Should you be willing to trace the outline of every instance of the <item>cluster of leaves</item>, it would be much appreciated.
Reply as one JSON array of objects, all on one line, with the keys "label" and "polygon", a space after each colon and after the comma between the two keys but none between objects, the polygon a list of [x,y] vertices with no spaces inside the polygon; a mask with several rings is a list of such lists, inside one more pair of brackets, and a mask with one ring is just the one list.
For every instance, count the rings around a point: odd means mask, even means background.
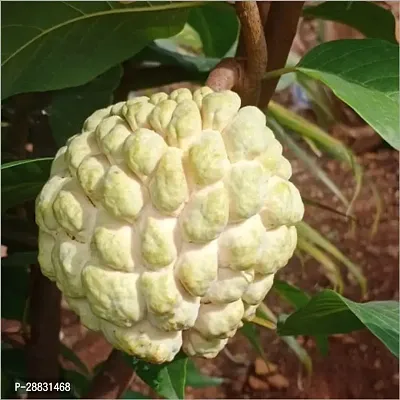
[{"label": "cluster of leaves", "polygon": [[[209,72],[221,59],[235,54],[240,29],[234,9],[225,2],[5,2],[2,6],[2,105],[7,108],[18,94],[44,92],[50,93],[50,100],[42,111],[47,116],[55,143],[59,146],[79,130],[83,122],[92,112],[117,100],[116,92],[128,85],[131,92],[185,80],[200,84],[204,82]],[[343,40],[320,44],[301,59],[289,56],[287,74],[281,77],[278,89],[295,83],[301,86],[315,103],[320,105],[315,86],[316,81],[330,88],[337,97],[347,104],[393,147],[399,150],[399,50],[394,33],[394,18],[388,11],[368,2],[325,2],[303,10],[305,16],[337,21],[353,26],[367,37],[361,40]],[[257,318],[277,325],[277,333],[298,356],[310,373],[311,359],[295,339],[296,335],[314,335],[319,347],[325,353],[327,346],[327,335],[367,328],[398,357],[398,302],[355,303],[330,290],[325,290],[312,297],[295,287],[277,280],[273,289],[296,310],[292,314],[275,317],[267,307],[260,307]],[[322,129],[272,101],[265,109],[273,130],[288,147],[341,201],[350,215],[352,205],[362,185],[362,170],[349,149]],[[36,242],[36,230],[32,220],[20,221],[11,211],[17,206],[34,199],[48,176],[52,158],[28,159],[2,164],[2,214],[4,237],[14,242],[23,231],[26,241]],[[173,362],[162,366],[153,366],[127,356],[127,360],[140,378],[161,396],[167,398],[183,398],[186,386],[198,387],[221,384],[222,380],[201,375],[192,361],[180,354]],[[11,253],[2,263],[2,290],[2,318],[25,321],[27,307],[29,265],[36,262],[37,252],[34,245]],[[299,225],[299,250],[308,253],[320,263],[336,288],[341,286],[340,270],[336,262],[342,263],[360,284],[362,291],[366,292],[366,282],[361,270],[319,233],[304,222]],[[317,154],[316,149],[348,164],[353,171],[356,183],[353,199],[348,200],[309,153],[299,144],[302,139]],[[26,379],[24,350],[2,343],[3,383]],[[73,390],[67,397],[79,397],[85,392],[93,377],[72,351],[63,346],[63,357],[75,363],[77,371],[62,370],[64,381],[73,382]],[[255,324],[245,324],[241,331],[262,354]],[[124,398],[146,398],[139,394],[127,391]],[[3,384],[3,391],[11,387]]]}]

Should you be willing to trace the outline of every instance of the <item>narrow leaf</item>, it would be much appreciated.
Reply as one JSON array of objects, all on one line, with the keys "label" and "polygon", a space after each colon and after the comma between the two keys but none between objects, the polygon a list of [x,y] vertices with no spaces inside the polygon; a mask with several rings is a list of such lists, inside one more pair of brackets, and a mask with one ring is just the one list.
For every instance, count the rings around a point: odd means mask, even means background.
[{"label": "narrow leaf", "polygon": [[[299,360],[304,366],[309,376],[312,372],[312,361],[307,351],[301,344],[297,342],[296,338],[291,336],[285,336],[281,338],[291,350],[292,350]],[[278,319],[273,312],[264,304],[266,303],[261,303],[259,308],[257,310],[257,315],[268,320],[272,320],[276,323],[283,314],[281,314]]]},{"label": "narrow leaf", "polygon": [[124,5],[119,2],[40,2],[23,1],[19,2],[7,2],[2,5],[2,99],[21,92],[46,91],[82,85],[116,65],[130,58],[154,39],[172,36],[180,32],[186,22],[190,8],[199,6],[203,2],[171,2],[154,5],[141,2]]},{"label": "narrow leaf", "polygon": [[49,176],[52,160],[52,158],[42,158],[40,159],[34,159],[24,160],[2,164],[1,169],[2,186],[1,189],[2,199],[1,203],[2,211],[3,212],[12,207],[33,199],[37,196]]},{"label": "narrow leaf", "polygon": [[303,221],[296,225],[298,233],[303,237],[317,245],[324,250],[330,254],[345,265],[348,269],[351,274],[355,277],[359,284],[361,288],[363,296],[366,292],[367,288],[367,281],[361,269],[342,253],[339,249],[326,239],[317,231],[305,222]]},{"label": "narrow leaf", "polygon": [[85,85],[81,86],[57,91],[53,93],[51,104],[47,110],[49,117],[49,121],[54,138],[58,146],[64,146],[68,138],[80,132],[85,119],[98,109],[112,104],[113,92],[118,87],[122,72],[122,67],[119,65],[114,67]]},{"label": "narrow leaf", "polygon": [[375,301],[364,303],[357,303],[345,298],[339,294],[331,290],[324,290],[316,295],[304,306],[286,318],[284,322],[278,323],[278,333],[280,336],[295,335],[310,335],[347,333],[364,328],[369,330],[397,357],[399,357],[399,303],[395,301]]},{"label": "narrow leaf", "polygon": [[244,324],[242,328],[240,328],[240,333],[242,333],[249,341],[253,347],[258,353],[261,356],[265,359],[265,354],[260,341],[259,333],[257,327],[253,324],[249,322],[244,322]]},{"label": "narrow leaf", "polygon": [[283,336],[281,339],[285,342],[290,349],[295,353],[297,357],[304,366],[309,376],[311,376],[313,368],[312,364],[312,360],[306,349],[297,341],[295,337],[291,336]]},{"label": "narrow leaf", "polygon": [[356,29],[367,37],[381,39],[396,43],[395,32],[395,19],[392,13],[381,6],[368,1],[360,1],[352,2],[351,7],[344,1],[326,1],[315,6],[304,7],[302,11],[304,16],[333,21],[348,25]]},{"label": "narrow leaf", "polygon": [[341,40],[324,43],[314,48],[306,54],[297,66],[297,70],[326,84],[338,97],[352,108],[390,144],[396,149],[400,150],[400,142],[399,127],[400,123],[399,104],[399,46],[383,40],[375,39],[351,40]]},{"label": "narrow leaf", "polygon": [[320,263],[321,267],[323,267],[324,272],[327,278],[331,281],[335,288],[341,293],[343,289],[343,281],[338,267],[327,254],[322,251],[313,244],[299,234],[298,241],[297,245],[300,250],[308,254]]},{"label": "narrow leaf", "polygon": [[316,125],[297,114],[270,100],[268,107],[268,113],[274,117],[281,125],[290,129],[297,133],[302,137],[307,137],[315,142],[329,154],[333,157],[348,164],[353,173],[355,181],[355,186],[354,193],[347,210],[347,215],[351,215],[352,207],[360,192],[362,186],[363,172],[361,165],[357,161],[355,156],[350,149],[345,146],[338,140],[334,138],[328,133]]},{"label": "narrow leaf", "polygon": [[371,239],[377,232],[379,227],[379,225],[383,211],[383,200],[381,195],[378,189],[376,184],[369,179],[368,178],[367,183],[371,190],[375,201],[376,211],[373,222],[372,227],[371,225],[370,235]]},{"label": "narrow leaf", "polygon": [[217,386],[223,383],[224,379],[219,377],[215,377],[202,374],[198,369],[193,360],[189,359],[188,358],[187,369],[186,386],[189,386],[193,388],[200,388],[213,386]]},{"label": "narrow leaf", "polygon": [[273,130],[287,145],[290,150],[306,165],[308,170],[311,173],[328,187],[329,190],[340,199],[343,204],[347,207],[349,206],[349,203],[339,188],[331,179],[325,172],[315,161],[312,156],[302,149],[285,131],[272,117],[269,122]]}]

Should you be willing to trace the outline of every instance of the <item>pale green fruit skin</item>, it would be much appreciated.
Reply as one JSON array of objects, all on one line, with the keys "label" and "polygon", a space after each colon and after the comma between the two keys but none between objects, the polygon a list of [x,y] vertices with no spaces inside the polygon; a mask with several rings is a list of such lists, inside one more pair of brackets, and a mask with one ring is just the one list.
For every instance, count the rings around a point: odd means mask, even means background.
[{"label": "pale green fruit skin", "polygon": [[304,208],[299,191],[290,181],[291,165],[282,155],[282,147],[266,124],[266,116],[256,107],[240,107],[240,97],[232,91],[215,92],[204,86],[192,93],[189,89],[178,89],[170,94],[158,93],[150,97],[140,97],[99,110],[87,119],[81,133],[74,136],[58,151],[52,166],[51,174],[36,201],[36,221],[39,227],[39,262],[44,275],[56,282],[70,306],[89,329],[100,331],[114,347],[153,363],[170,362],[181,349],[192,356],[215,357],[246,320],[250,320],[272,286],[275,274],[292,257],[297,241],[295,224],[303,218]]}]

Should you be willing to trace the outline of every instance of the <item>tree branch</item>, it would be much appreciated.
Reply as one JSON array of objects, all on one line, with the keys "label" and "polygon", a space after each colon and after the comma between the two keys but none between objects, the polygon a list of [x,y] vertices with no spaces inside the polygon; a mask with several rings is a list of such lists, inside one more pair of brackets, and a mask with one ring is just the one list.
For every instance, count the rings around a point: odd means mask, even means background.
[{"label": "tree branch", "polygon": [[267,47],[264,35],[264,31],[259,9],[257,2],[249,1],[240,1],[236,3],[236,9],[241,25],[241,30],[245,47],[246,59],[245,76],[242,97],[242,101],[244,105],[249,104],[257,105],[261,90],[260,83],[267,66]]},{"label": "tree branch", "polygon": [[120,397],[130,385],[134,376],[134,372],[123,359],[123,355],[120,351],[113,349],[104,364],[101,372],[98,373],[93,380],[91,387],[83,398],[92,399],[116,399]]},{"label": "tree branch", "polygon": [[210,73],[205,84],[216,91],[229,90],[234,90],[239,93],[243,90],[243,82],[245,73],[243,64],[235,58],[225,58],[219,62],[216,66]]},{"label": "tree branch", "polygon": [[267,62],[267,50],[260,13],[256,2],[252,1],[240,1],[236,3],[236,10],[241,23],[241,39],[238,48],[238,57],[231,59],[225,59],[220,62],[210,74],[207,80],[206,85],[217,91],[230,89],[234,90],[240,95],[243,105],[253,104],[256,105],[260,94],[260,83],[266,68]]},{"label": "tree branch", "polygon": [[265,24],[266,24],[269,13],[270,8],[271,4],[271,1],[258,1],[257,4],[259,10],[261,22],[262,25],[265,29]]},{"label": "tree branch", "polygon": [[[292,45],[293,40],[296,34],[298,23],[304,3],[304,1],[278,1],[273,3],[272,1],[265,27],[265,35],[268,51],[268,56],[267,71],[283,68],[284,67]],[[262,83],[262,89],[260,99],[260,106],[264,108],[267,106],[276,88],[279,78],[267,80]]]},{"label": "tree branch", "polygon": [[[30,337],[28,343],[27,355],[28,361],[28,373],[29,381],[38,382],[51,382],[55,383],[59,382],[59,364],[58,360],[60,345],[59,334],[61,322],[60,312],[61,298],[61,294],[57,287],[50,280],[43,276],[38,265],[33,265],[31,268],[31,282],[30,311],[29,315],[30,323]],[[56,392],[29,392],[29,398],[57,398],[59,394]]]}]

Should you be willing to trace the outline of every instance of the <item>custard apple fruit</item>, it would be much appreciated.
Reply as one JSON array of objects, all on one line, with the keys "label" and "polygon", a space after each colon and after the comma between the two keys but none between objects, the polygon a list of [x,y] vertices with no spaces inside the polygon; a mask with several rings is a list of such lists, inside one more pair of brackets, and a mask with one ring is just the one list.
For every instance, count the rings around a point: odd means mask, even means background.
[{"label": "custard apple fruit", "polygon": [[241,107],[240,97],[232,91],[213,92],[210,88],[204,87],[192,92],[185,88],[121,102],[95,112],[85,121],[82,132],[70,138],[55,156],[49,179],[36,199],[36,221],[39,227],[39,261],[43,274],[56,283],[70,306],[89,329],[101,332],[114,347],[153,363],[170,362],[181,349],[187,354],[211,358],[216,356],[246,320],[251,320],[257,307],[271,288],[275,273],[288,262],[296,246],[297,236],[294,224],[303,218],[304,208],[298,189],[290,182],[291,166],[282,155],[282,147],[266,124],[266,117],[258,108],[251,106]]}]

